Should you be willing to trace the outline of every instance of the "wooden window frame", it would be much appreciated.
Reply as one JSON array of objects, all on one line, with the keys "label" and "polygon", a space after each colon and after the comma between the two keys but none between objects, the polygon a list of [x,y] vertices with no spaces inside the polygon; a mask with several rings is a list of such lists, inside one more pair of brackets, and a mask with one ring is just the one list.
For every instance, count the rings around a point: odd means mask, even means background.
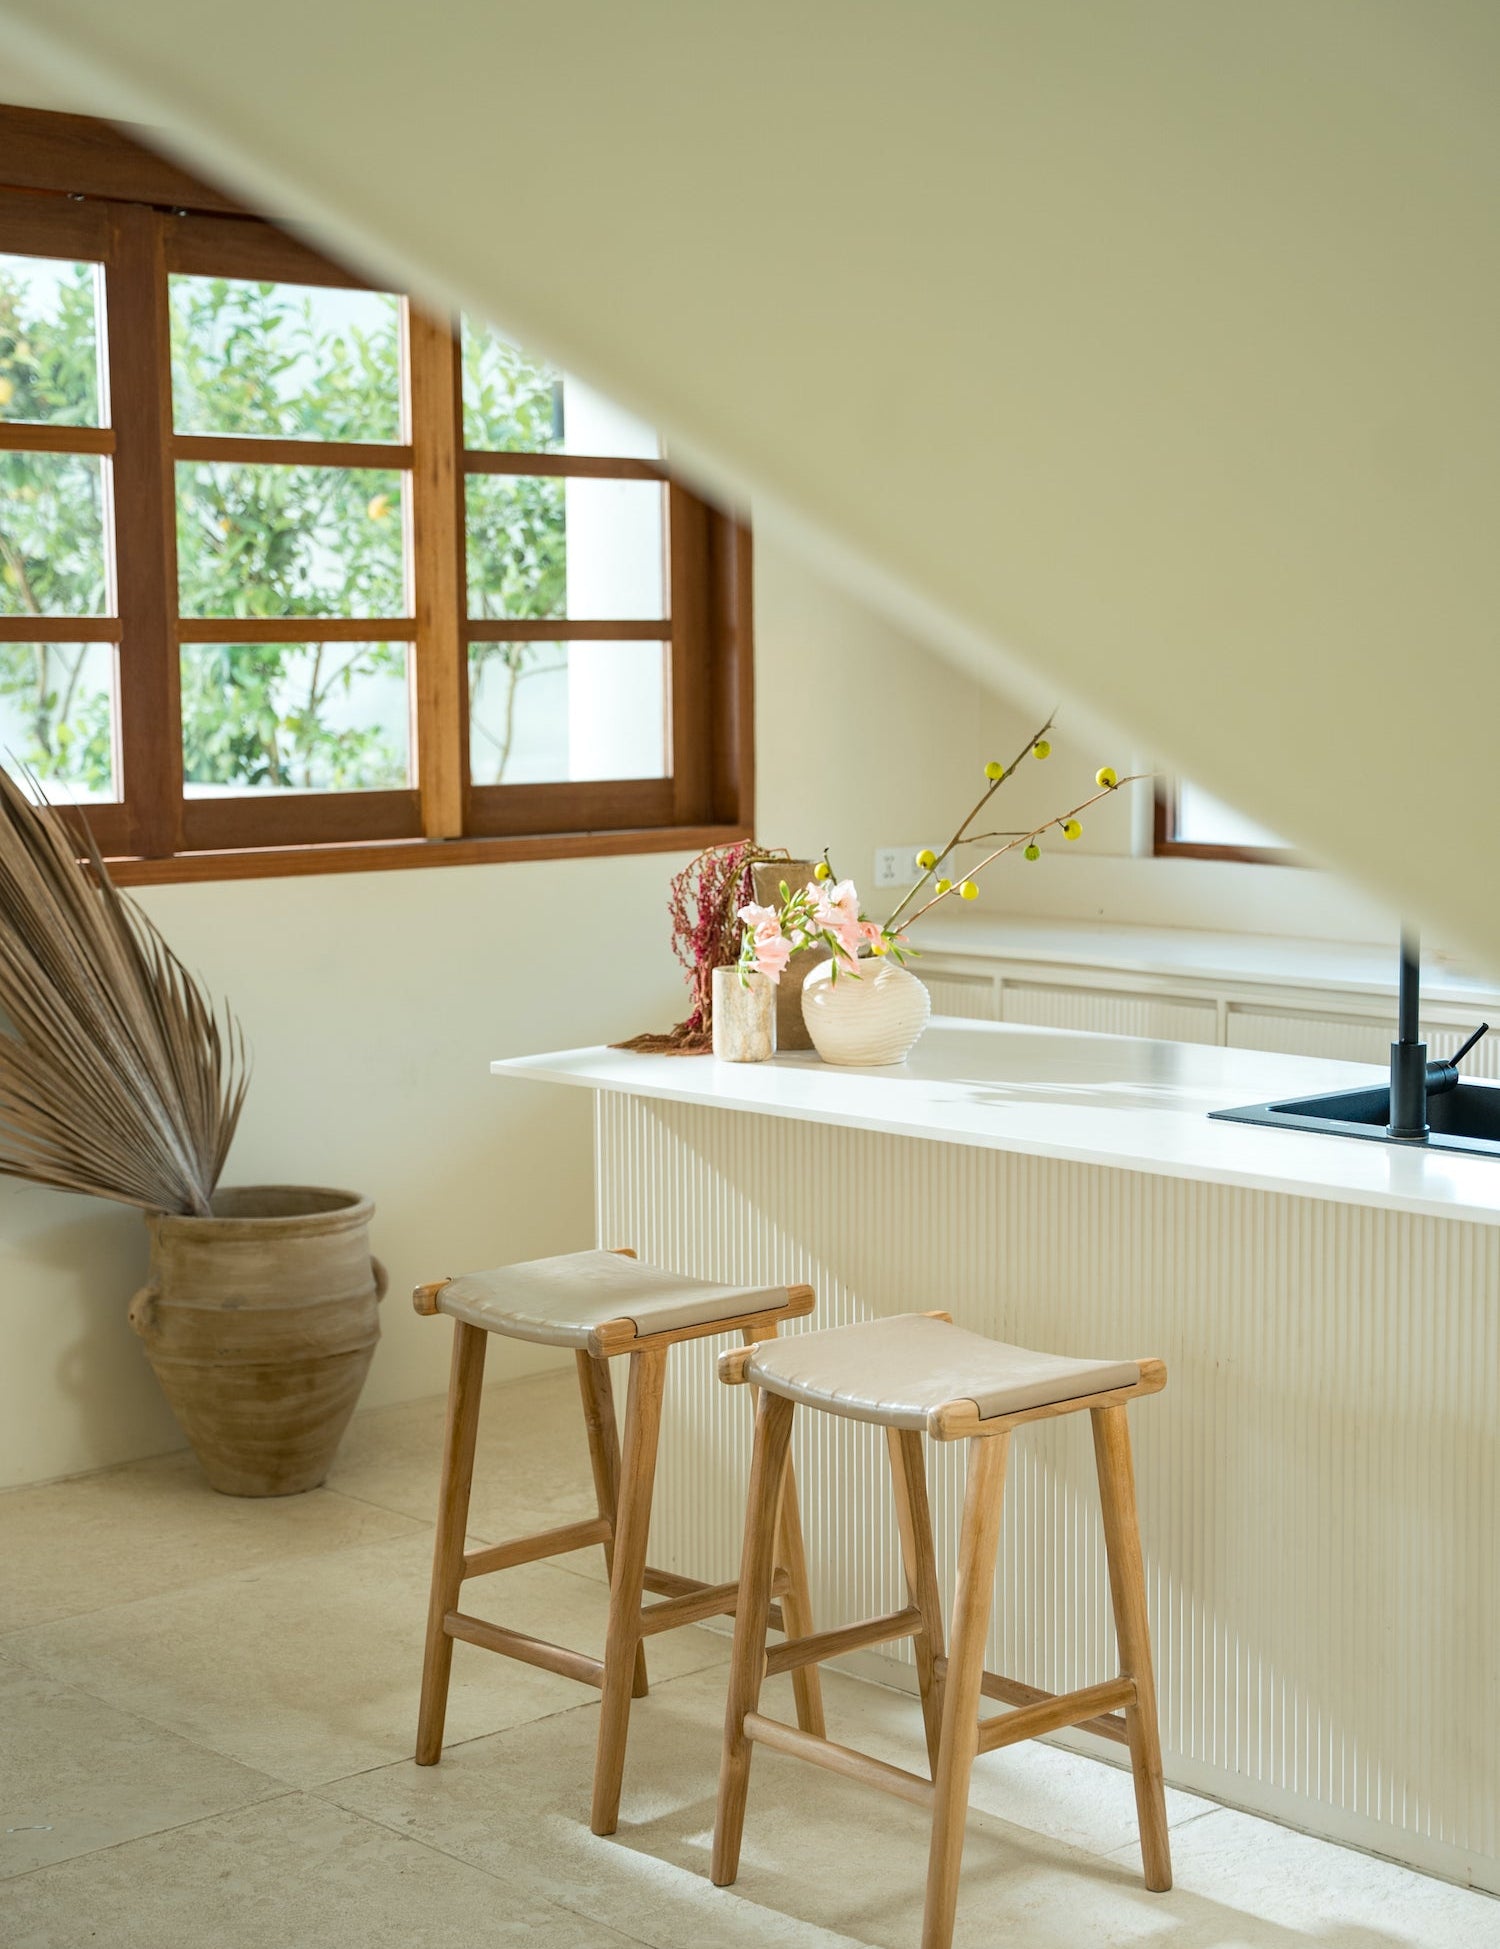
[{"label": "wooden window frame", "polygon": [[1153,857],[1296,866],[1304,862],[1294,849],[1205,844],[1177,839],[1179,808],[1177,780],[1169,780],[1158,783],[1154,792]]},{"label": "wooden window frame", "polygon": [[[368,281],[155,154],[139,134],[87,118],[0,107],[0,250],[97,261],[104,267],[107,426],[97,430],[0,422],[0,449],[105,454],[113,468],[115,618],[0,618],[0,640],[106,641],[118,645],[118,748],[123,802],[68,810],[88,824],[121,884],[139,884],[655,851],[691,850],[748,836],[753,802],[753,623],[749,529],[648,461],[554,454],[475,452],[464,447],[457,323],[433,318],[403,298],[403,437],[396,443],[343,443],[177,433],[173,430],[167,276],[175,272],[362,288]],[[175,463],[188,459],[387,468],[403,472],[409,614],[400,618],[266,621],[178,617]],[[184,641],[383,641],[408,643],[415,785],[395,790],[183,797],[179,654]],[[506,472],[662,479],[667,497],[670,620],[631,624],[468,620],[463,488],[469,474]],[[669,647],[671,775],[665,779],[475,787],[468,769],[468,643],[478,640],[598,640],[664,640]]]}]

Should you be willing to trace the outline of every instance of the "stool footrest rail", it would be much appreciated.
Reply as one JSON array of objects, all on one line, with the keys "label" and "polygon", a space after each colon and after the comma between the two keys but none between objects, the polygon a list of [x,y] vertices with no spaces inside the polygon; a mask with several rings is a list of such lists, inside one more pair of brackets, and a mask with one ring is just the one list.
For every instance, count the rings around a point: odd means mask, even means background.
[{"label": "stool footrest rail", "polygon": [[613,1524],[608,1518],[599,1517],[545,1531],[466,1553],[463,1560],[462,1577],[466,1580],[548,1557],[569,1553],[589,1546],[609,1543],[613,1536]]},{"label": "stool footrest rail", "polygon": [[559,1646],[459,1612],[449,1611],[443,1619],[443,1629],[448,1636],[594,1686],[603,1685],[604,1662],[566,1647]]},{"label": "stool footrest rail", "polygon": [[899,1612],[797,1638],[766,1649],[764,1670],[766,1676],[772,1676],[825,1660],[856,1649],[918,1634],[923,1628],[922,1614],[913,1606]]},{"label": "stool footrest rail", "polygon": [[866,1784],[921,1806],[930,1807],[933,1795],[932,1782],[906,1770],[878,1760],[871,1756],[756,1713],[749,1713],[743,1719],[743,1733],[748,1739],[805,1760],[844,1777]]},{"label": "stool footrest rail", "polygon": [[1080,1726],[1115,1738],[1114,1725],[1118,1723],[1120,1739],[1125,1737],[1124,1719],[1100,1721],[1103,1715],[1137,1703],[1135,1680],[1124,1676],[1062,1695],[1046,1694],[1007,1713],[979,1722],[976,1752],[984,1753],[1068,1727]]}]

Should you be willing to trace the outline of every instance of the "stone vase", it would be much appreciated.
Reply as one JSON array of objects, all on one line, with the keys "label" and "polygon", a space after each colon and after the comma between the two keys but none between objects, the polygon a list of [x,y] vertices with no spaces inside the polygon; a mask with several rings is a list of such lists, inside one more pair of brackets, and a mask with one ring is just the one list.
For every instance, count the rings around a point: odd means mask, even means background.
[{"label": "stone vase", "polygon": [[925,985],[892,959],[870,958],[860,961],[858,977],[845,970],[835,980],[832,960],[811,970],[802,988],[802,1008],[811,1039],[823,1062],[845,1066],[889,1066],[902,1062],[921,1034],[930,1016],[930,995]]},{"label": "stone vase", "polygon": [[[780,977],[776,992],[777,1051],[808,1050],[814,1046],[806,1025],[801,1005],[803,984],[813,968],[829,959],[829,949],[820,946],[794,952]],[[751,869],[756,903],[780,907],[780,885],[784,881],[793,891],[811,881],[816,863],[809,860],[773,860],[756,862]]]},{"label": "stone vase", "polygon": [[764,974],[755,971],[742,976],[737,966],[720,967],[713,970],[712,1043],[714,1057],[730,1062],[758,1062],[768,1060],[777,1052],[775,987]]},{"label": "stone vase", "polygon": [[322,1484],[359,1396],[379,1336],[378,1303],[387,1288],[386,1273],[370,1251],[371,1202],[347,1191],[319,1187],[259,1186],[218,1191],[209,1217],[149,1213],[150,1275],[128,1310],[165,1395],[215,1490],[249,1498],[296,1494]]}]

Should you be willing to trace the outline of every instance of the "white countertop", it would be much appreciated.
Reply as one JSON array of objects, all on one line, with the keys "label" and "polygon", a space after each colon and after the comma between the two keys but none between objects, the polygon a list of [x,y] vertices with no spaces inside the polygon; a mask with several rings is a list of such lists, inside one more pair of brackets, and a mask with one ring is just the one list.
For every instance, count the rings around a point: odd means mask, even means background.
[{"label": "white countertop", "polygon": [[830,1067],[811,1054],[785,1054],[766,1064],[728,1064],[712,1058],[645,1055],[602,1047],[512,1058],[491,1064],[498,1075],[601,1089],[743,1113],[776,1116],[1357,1204],[1500,1225],[1500,1159],[1210,1121],[1207,1112],[1302,1094],[1381,1083],[1386,1073],[1371,1066],[1249,1051],[936,1017],[905,1064],[871,1071]]},{"label": "white countertop", "polygon": [[[1398,958],[1396,941],[1378,945],[1118,923],[1005,916],[980,912],[922,921],[913,932],[913,944],[932,956],[994,958],[1045,966],[1103,968],[1165,980],[1264,987],[1327,988],[1379,999],[1378,1014],[1388,1002],[1394,1012]],[[1423,1002],[1443,1006],[1482,1009],[1500,1004],[1500,984],[1429,955],[1422,969]]]}]

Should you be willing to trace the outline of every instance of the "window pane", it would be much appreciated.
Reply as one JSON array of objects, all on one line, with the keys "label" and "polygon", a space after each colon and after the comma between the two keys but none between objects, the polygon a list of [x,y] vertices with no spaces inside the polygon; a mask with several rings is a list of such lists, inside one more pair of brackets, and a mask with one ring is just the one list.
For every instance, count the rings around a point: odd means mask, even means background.
[{"label": "window pane", "polygon": [[659,482],[600,478],[469,475],[466,484],[467,553],[470,615],[482,618],[546,618],[567,616],[577,620],[658,620],[665,616],[664,488]]},{"label": "window pane", "polygon": [[181,656],[184,776],[187,795],[200,797],[269,792],[404,788],[411,782],[407,644],[183,645]]},{"label": "window pane", "polygon": [[470,645],[470,760],[472,781],[477,785],[665,777],[667,773],[667,660],[663,642],[613,641]]},{"label": "window pane", "polygon": [[97,615],[109,613],[104,531],[105,461],[98,456],[45,453],[0,452],[0,615]]},{"label": "window pane", "polygon": [[64,802],[109,802],[119,798],[116,758],[116,648],[108,644],[0,644],[0,761],[13,771],[23,767],[35,774],[49,800]]},{"label": "window pane", "polygon": [[497,331],[464,320],[462,328],[464,435],[466,447],[512,452],[520,451],[660,459],[660,440],[654,428],[610,402],[580,380],[562,374],[542,360],[532,358]]},{"label": "window pane", "polygon": [[1231,847],[1286,849],[1287,842],[1209,795],[1187,781],[1181,780],[1177,792],[1177,839],[1184,843]]},{"label": "window pane", "polygon": [[232,463],[180,463],[177,468],[177,512],[180,607],[184,615],[258,617],[333,616],[399,616],[405,614],[404,539],[401,500],[403,476],[391,471]]},{"label": "window pane", "polygon": [[320,439],[398,441],[401,436],[400,322],[399,298],[386,293],[175,275],[170,280],[174,420],[178,432]]},{"label": "window pane", "polygon": [[97,425],[101,422],[99,267],[94,264],[0,253],[0,419],[59,425]]}]

